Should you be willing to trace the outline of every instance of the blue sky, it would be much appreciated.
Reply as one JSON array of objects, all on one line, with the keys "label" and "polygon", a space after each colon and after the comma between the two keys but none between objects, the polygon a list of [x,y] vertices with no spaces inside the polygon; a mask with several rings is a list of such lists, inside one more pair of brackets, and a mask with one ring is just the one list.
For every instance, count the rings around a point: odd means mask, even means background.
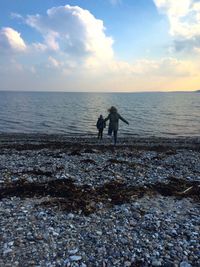
[{"label": "blue sky", "polygon": [[0,3],[0,12],[1,16],[0,31],[0,75],[1,81],[0,90],[28,90],[73,91],[163,91],[180,90],[192,90],[199,89],[200,78],[198,73],[200,54],[200,1],[192,0],[175,1],[171,0],[86,0],[79,1],[47,0],[31,0],[27,1],[19,0],[8,0]]}]

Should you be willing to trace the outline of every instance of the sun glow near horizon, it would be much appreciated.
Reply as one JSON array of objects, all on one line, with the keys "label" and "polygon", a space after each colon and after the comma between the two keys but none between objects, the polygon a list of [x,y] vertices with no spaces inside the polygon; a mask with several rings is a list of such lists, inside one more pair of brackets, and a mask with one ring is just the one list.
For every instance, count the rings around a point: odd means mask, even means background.
[{"label": "sun glow near horizon", "polygon": [[[42,5],[37,7],[34,1],[28,1],[23,10],[13,5],[10,0],[1,9],[2,21],[0,32],[0,73],[1,83],[0,90],[22,90],[97,91],[137,92],[144,91],[191,91],[199,89],[200,79],[199,71],[200,63],[200,45],[198,41],[200,36],[200,1],[186,0],[182,3],[169,0],[142,1],[137,4],[132,0],[112,1],[107,0],[83,5],[80,1],[62,1],[62,5],[49,6],[48,1],[44,0]],[[141,17],[147,14],[145,10],[149,11],[147,17]],[[119,22],[118,17],[124,19]],[[167,30],[163,25],[168,25]]]}]

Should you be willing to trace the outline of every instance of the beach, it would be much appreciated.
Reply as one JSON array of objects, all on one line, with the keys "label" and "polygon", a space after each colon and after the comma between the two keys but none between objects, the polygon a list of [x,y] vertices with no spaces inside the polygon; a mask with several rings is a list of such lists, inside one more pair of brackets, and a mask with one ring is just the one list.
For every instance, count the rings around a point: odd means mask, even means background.
[{"label": "beach", "polygon": [[1,21],[0,36],[0,253],[0,267],[200,267],[200,61],[200,0],[153,0],[59,1],[9,0],[0,2]]},{"label": "beach", "polygon": [[1,239],[0,252],[0,266],[103,266],[178,266],[183,267],[200,266],[200,218],[199,214],[200,186],[200,139],[196,137],[159,138],[155,137],[142,138],[136,137],[119,138],[118,144],[114,146],[111,138],[106,137],[101,141],[97,140],[95,136],[73,137],[62,135],[28,134],[13,134],[0,134],[0,235]]}]

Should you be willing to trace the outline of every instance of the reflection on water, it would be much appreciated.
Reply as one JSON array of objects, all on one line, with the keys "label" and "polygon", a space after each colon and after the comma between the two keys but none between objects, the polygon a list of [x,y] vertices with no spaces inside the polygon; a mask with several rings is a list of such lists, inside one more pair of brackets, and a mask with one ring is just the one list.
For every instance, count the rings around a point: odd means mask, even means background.
[{"label": "reflection on water", "polygon": [[200,94],[196,93],[67,93],[33,92],[0,92],[0,132],[41,133],[62,133],[71,135],[80,134],[96,134],[96,121],[99,115],[107,116],[107,109],[113,105],[117,107],[121,115],[129,121],[129,126],[120,121],[120,135],[127,135],[154,136],[199,136],[200,130],[200,115],[199,111],[200,105]]}]

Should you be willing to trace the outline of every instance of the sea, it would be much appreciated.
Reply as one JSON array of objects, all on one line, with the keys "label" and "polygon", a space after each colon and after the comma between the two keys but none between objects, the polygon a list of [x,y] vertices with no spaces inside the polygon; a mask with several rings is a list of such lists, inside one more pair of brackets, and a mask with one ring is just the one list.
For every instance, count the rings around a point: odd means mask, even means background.
[{"label": "sea", "polygon": [[[62,134],[72,136],[92,136],[97,134],[96,122],[100,114],[105,118],[108,116],[108,110],[111,106],[115,106],[122,117],[129,121],[129,126],[120,120],[119,127],[119,136],[148,137],[195,137],[200,136],[200,93],[193,92],[191,93],[178,92],[168,93],[153,92],[149,93],[98,93],[52,92],[12,92],[0,91],[0,133],[19,133]],[[108,126],[104,132],[106,135]]]}]

